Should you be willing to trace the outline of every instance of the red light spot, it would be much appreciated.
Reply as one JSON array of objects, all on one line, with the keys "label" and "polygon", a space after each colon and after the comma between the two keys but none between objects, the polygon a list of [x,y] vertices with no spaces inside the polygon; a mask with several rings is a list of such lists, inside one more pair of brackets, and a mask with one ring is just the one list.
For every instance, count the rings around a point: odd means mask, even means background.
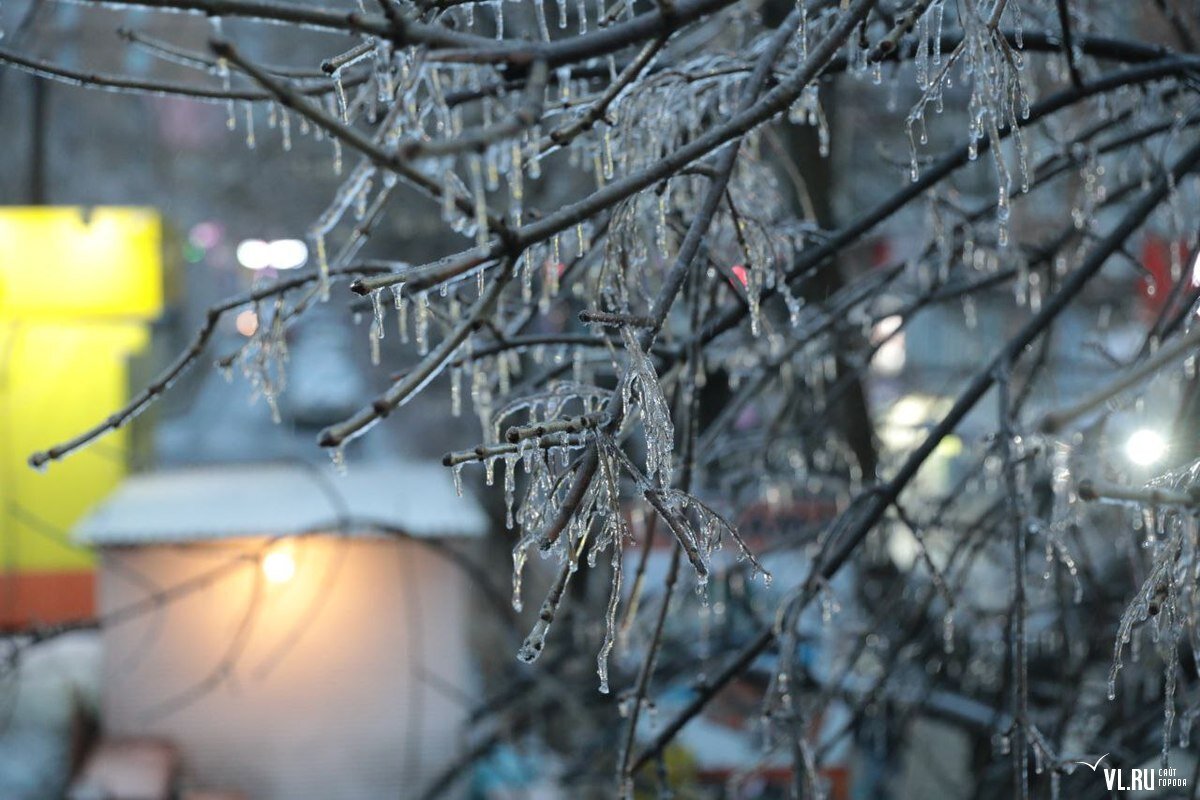
[{"label": "red light spot", "polygon": [[739,264],[732,266],[732,272],[743,288],[748,287],[748,272],[745,266]]}]

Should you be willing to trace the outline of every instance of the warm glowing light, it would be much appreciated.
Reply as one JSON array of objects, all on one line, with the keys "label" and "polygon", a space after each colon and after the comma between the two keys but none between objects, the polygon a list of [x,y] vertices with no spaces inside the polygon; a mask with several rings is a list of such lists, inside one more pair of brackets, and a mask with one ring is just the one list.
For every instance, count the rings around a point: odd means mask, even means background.
[{"label": "warm glowing light", "polygon": [[1144,428],[1137,430],[1130,436],[1125,445],[1125,452],[1130,461],[1139,466],[1148,466],[1158,462],[1164,458],[1168,449],[1167,441],[1162,435],[1153,430]]},{"label": "warm glowing light", "polygon": [[246,268],[252,270],[272,269],[283,270],[297,269],[307,263],[308,247],[303,241],[295,239],[284,239],[269,241],[254,239],[247,239],[239,243],[236,249],[236,256],[239,263]]},{"label": "warm glowing light", "polygon": [[264,576],[271,583],[280,584],[291,580],[295,574],[296,568],[294,558],[290,549],[274,549],[263,557],[261,565]]},{"label": "warm glowing light", "polygon": [[235,325],[238,332],[247,337],[251,336],[258,330],[258,317],[255,310],[247,309],[240,312],[235,319]]}]

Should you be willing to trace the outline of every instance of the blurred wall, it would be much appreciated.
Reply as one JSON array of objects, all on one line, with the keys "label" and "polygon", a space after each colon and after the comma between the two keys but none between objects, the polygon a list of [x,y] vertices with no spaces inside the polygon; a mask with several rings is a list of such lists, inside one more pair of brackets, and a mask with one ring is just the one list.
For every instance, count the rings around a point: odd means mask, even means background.
[{"label": "blurred wall", "polygon": [[[474,696],[465,627],[469,590],[458,569],[423,545],[409,541],[309,537],[292,543],[296,573],[287,583],[267,582],[254,556],[267,544],[261,540],[109,549],[101,554],[100,611],[111,615],[129,607],[145,612],[104,629],[103,724],[107,735],[151,735],[169,739],[181,749],[188,786],[240,790],[256,800],[370,799],[413,795],[462,750],[460,728]],[[180,595],[152,610],[136,605],[159,587],[185,587]]]}]

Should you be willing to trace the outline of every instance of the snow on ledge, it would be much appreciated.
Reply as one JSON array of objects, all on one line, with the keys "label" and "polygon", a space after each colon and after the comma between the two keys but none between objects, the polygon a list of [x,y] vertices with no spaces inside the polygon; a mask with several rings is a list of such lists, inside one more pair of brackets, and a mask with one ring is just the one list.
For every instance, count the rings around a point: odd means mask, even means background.
[{"label": "snow on ledge", "polygon": [[395,528],[414,538],[482,536],[489,524],[486,515],[471,498],[457,496],[450,476],[439,466],[429,463],[390,460],[350,465],[344,475],[332,469],[298,462],[212,465],[154,471],[129,477],[74,529],[75,540],[85,545],[110,546],[216,540],[249,536],[279,536],[318,532],[369,533],[380,526]]}]

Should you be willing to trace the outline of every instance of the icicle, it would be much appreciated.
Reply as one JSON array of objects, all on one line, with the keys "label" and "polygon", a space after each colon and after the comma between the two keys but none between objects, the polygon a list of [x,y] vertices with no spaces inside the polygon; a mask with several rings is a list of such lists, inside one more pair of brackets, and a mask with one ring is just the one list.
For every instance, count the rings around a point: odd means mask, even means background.
[{"label": "icicle", "polygon": [[599,679],[599,693],[606,694],[610,693],[609,678],[609,656],[614,646],[617,623],[616,619],[620,601],[622,580],[622,562],[621,533],[619,529],[614,535],[612,547],[611,567],[612,573],[609,599],[605,616],[605,636],[600,650],[597,656],[597,671]]},{"label": "icicle", "polygon": [[314,248],[317,255],[317,259],[319,275],[320,298],[323,303],[329,299],[329,266],[326,249],[325,236],[324,232],[317,232],[314,237]]},{"label": "icicle", "polygon": [[508,172],[510,197],[514,206],[513,213],[517,225],[520,226],[521,210],[521,205],[523,198],[523,179],[524,173],[522,165],[522,148],[519,141],[514,140],[511,147],[511,167]]},{"label": "icicle", "polygon": [[486,183],[486,188],[488,192],[494,192],[498,190],[500,185],[500,172],[498,148],[494,147],[488,147],[484,153],[484,159]]},{"label": "icicle", "polygon": [[501,394],[505,395],[509,394],[511,386],[510,365],[508,354],[502,353],[497,357],[496,362],[498,381],[498,387]]},{"label": "icicle", "polygon": [[487,248],[489,234],[487,216],[487,206],[483,180],[481,158],[477,155],[472,155],[469,161],[472,193],[474,198],[476,243],[481,248]]},{"label": "icicle", "polygon": [[454,184],[452,179],[454,176],[453,170],[448,168],[443,171],[441,182],[441,217],[444,222],[451,223],[455,222],[456,214]]},{"label": "icicle", "polygon": [[522,581],[524,565],[527,559],[527,548],[530,542],[523,538],[513,549],[512,599],[511,603],[513,610],[519,613],[523,610],[522,593]]},{"label": "icicle", "polygon": [[516,454],[509,453],[505,455],[504,460],[505,477],[504,482],[504,491],[506,514],[506,528],[510,530],[514,527],[515,481],[517,458]]},{"label": "icicle", "polygon": [[906,129],[910,146],[910,181],[914,183],[918,182],[920,177],[917,146],[913,131],[915,120],[914,116],[910,115],[907,120]]},{"label": "icicle", "polygon": [[282,108],[280,118],[280,130],[283,150],[288,153],[292,148],[290,114],[286,108]]},{"label": "icicle", "polygon": [[338,445],[330,451],[331,460],[337,475],[346,475],[347,469],[343,445]]},{"label": "icicle", "polygon": [[604,160],[601,149],[597,148],[592,150],[592,163],[591,168],[595,177],[597,190],[603,189],[605,185],[605,179],[603,162]]},{"label": "icicle", "polygon": [[929,74],[930,52],[929,27],[923,15],[918,21],[917,25],[918,45],[914,61],[917,86],[924,92],[929,86]]},{"label": "icicle", "polygon": [[[231,78],[227,60],[224,58],[219,58],[217,64],[217,71],[221,79],[223,90],[227,93],[231,92]],[[235,130],[236,126],[236,116],[234,100],[230,98],[226,100],[227,117],[226,124],[229,131]],[[212,19],[219,19],[216,16]]]},{"label": "icicle", "polygon": [[409,341],[408,327],[407,320],[407,312],[408,304],[402,295],[401,284],[397,284],[393,289],[393,296],[394,304],[397,314],[397,324],[400,343],[407,344]]},{"label": "icicle", "polygon": [[609,128],[605,127],[603,138],[604,151],[603,162],[603,175],[606,180],[611,180],[614,175],[614,165],[612,147],[611,134]]},{"label": "icicle", "polygon": [[343,83],[341,66],[333,71],[331,78],[334,85],[338,118],[344,125],[349,123],[347,103]]},{"label": "icicle", "polygon": [[429,301],[427,292],[421,292],[417,298],[417,313],[414,328],[415,340],[419,356],[427,355],[429,346],[428,340],[429,306]]},{"label": "icicle", "polygon": [[934,15],[934,31],[932,41],[933,45],[932,64],[935,66],[940,66],[942,62],[942,58],[941,41],[943,29],[943,22],[944,2],[937,2],[933,9]]},{"label": "icicle", "polygon": [[373,321],[370,332],[370,338],[371,360],[372,364],[378,366],[380,362],[380,344],[384,336],[384,309],[382,299],[383,289],[378,289],[370,293],[373,311]]},{"label": "icicle", "polygon": [[541,176],[541,170],[540,163],[541,153],[540,149],[541,143],[541,126],[535,125],[531,130],[529,136],[529,142],[530,150],[527,161],[529,177],[537,181]]},{"label": "icicle", "polygon": [[975,330],[978,324],[977,311],[974,299],[970,295],[964,294],[962,298],[962,305],[964,317],[964,323],[968,330]]},{"label": "icicle", "polygon": [[548,27],[545,8],[543,0],[533,0],[533,2],[538,30],[542,41],[549,42],[551,39]]},{"label": "icicle", "polygon": [[256,143],[254,122],[253,109],[253,104],[249,102],[244,102],[244,109],[246,124],[246,144],[247,148],[252,150],[256,148]]},{"label": "icicle", "polygon": [[457,364],[452,366],[450,371],[451,391],[451,412],[453,417],[459,417],[461,413],[461,383],[462,369]]}]

